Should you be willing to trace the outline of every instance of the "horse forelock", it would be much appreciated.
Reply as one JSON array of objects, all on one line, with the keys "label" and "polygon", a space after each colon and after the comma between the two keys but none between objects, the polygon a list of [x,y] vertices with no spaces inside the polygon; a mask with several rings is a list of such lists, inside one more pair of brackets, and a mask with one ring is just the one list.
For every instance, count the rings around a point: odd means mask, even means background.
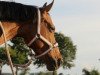
[{"label": "horse forelock", "polygon": [[37,18],[37,10],[36,6],[25,5],[20,3],[10,2],[4,1],[0,1],[0,20],[3,21],[8,21],[21,22],[26,21],[33,20]]}]

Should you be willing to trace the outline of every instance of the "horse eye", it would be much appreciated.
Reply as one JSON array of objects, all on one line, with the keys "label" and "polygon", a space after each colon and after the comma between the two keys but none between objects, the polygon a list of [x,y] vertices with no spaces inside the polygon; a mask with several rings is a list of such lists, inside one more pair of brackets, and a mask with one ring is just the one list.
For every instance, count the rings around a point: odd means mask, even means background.
[{"label": "horse eye", "polygon": [[50,24],[49,28],[50,32],[54,32],[55,30],[55,26],[52,25],[52,27]]},{"label": "horse eye", "polygon": [[49,32],[54,32],[55,30],[55,26],[50,24],[49,23],[45,21],[46,23],[47,28],[51,31]]},{"label": "horse eye", "polygon": [[54,31],[55,31],[55,26],[50,26],[50,29]]}]

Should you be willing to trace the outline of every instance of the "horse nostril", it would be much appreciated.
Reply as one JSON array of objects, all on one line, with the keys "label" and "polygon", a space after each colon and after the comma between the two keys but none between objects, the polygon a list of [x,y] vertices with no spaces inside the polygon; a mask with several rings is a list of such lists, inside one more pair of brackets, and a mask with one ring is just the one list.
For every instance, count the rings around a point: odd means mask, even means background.
[{"label": "horse nostril", "polygon": [[58,66],[60,66],[62,64],[62,60],[60,59],[59,58],[57,64],[58,62]]}]

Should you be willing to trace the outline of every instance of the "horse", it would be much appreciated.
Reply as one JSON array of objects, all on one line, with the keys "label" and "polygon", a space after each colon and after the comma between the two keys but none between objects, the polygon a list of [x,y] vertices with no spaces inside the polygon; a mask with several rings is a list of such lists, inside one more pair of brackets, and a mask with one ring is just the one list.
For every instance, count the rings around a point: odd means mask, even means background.
[{"label": "horse", "polygon": [[[35,53],[35,58],[40,59],[44,61],[48,70],[51,71],[57,70],[60,66],[61,65],[62,57],[61,53],[60,52],[58,47],[58,43],[57,43],[54,35],[55,31],[55,27],[50,16],[49,12],[51,9],[54,3],[54,0],[49,4],[48,3],[48,6],[46,2],[42,7],[33,6],[31,5],[26,5],[21,3],[13,2],[4,1],[0,1],[0,20],[2,23],[5,33],[7,41],[11,40],[12,39],[17,37],[21,37],[24,38],[25,42]],[[2,45],[4,43],[3,32],[0,26],[0,45]]]}]

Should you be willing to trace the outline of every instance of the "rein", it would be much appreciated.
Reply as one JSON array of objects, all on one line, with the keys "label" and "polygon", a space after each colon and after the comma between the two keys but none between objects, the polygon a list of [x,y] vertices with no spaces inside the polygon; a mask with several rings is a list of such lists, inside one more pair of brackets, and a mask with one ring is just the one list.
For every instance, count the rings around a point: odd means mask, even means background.
[{"label": "rein", "polygon": [[39,8],[37,8],[38,17],[37,28],[37,32],[34,38],[32,38],[32,39],[28,44],[28,46],[30,46],[38,39],[40,39],[46,43],[49,47],[46,51],[39,55],[33,57],[38,58],[39,58],[43,56],[49,52],[50,51],[54,49],[52,48],[58,47],[58,43],[57,42],[53,44],[47,40],[44,36],[42,36],[40,32],[41,28],[41,24],[40,26],[41,20],[41,13]]},{"label": "rein", "polygon": [[6,41],[7,41],[6,38],[5,31],[1,21],[0,22],[0,26],[3,32],[4,41],[5,43],[5,48],[7,55],[10,66],[12,71],[13,75],[16,75],[13,68],[13,64],[11,59],[9,49],[8,49]]}]

